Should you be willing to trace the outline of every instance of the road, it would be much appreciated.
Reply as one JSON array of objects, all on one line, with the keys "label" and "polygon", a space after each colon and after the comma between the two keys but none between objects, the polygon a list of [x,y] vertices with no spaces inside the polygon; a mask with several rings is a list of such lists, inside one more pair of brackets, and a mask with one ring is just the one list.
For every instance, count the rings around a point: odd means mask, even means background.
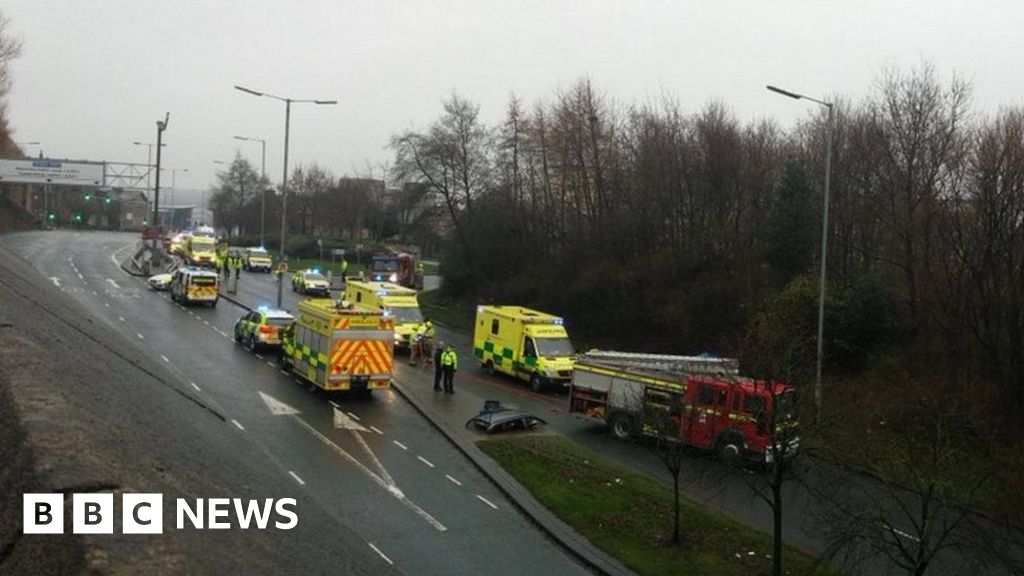
[{"label": "road", "polygon": [[[6,236],[0,242],[32,264],[45,277],[83,307],[90,316],[126,336],[190,386],[195,396],[222,414],[247,441],[252,449],[276,464],[277,472],[293,481],[301,490],[300,506],[316,506],[361,535],[378,555],[399,570],[419,574],[585,574],[589,572],[537,530],[472,464],[438,434],[405,400],[392,391],[377,392],[369,399],[324,397],[280,371],[269,356],[251,353],[233,342],[230,330],[242,310],[223,299],[216,308],[176,306],[165,295],[149,290],[142,280],[127,276],[116,263],[138,243],[135,235],[114,233],[54,231]],[[271,278],[243,275],[241,294],[273,296]],[[294,296],[287,290],[288,304],[294,308]]]}]

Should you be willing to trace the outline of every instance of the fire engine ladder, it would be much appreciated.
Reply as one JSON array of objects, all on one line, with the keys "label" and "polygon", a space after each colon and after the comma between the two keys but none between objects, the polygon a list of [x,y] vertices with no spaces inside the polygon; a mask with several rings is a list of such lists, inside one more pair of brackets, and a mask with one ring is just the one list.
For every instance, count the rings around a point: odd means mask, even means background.
[{"label": "fire engine ladder", "polygon": [[578,361],[592,360],[625,367],[669,372],[679,374],[700,374],[730,376],[738,376],[739,372],[737,359],[697,356],[667,355],[596,350],[592,350],[578,356]]}]

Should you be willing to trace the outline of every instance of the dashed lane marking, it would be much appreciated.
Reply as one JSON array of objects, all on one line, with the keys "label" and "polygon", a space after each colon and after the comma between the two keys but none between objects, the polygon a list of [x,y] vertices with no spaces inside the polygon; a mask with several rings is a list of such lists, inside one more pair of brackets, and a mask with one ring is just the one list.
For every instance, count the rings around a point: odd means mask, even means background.
[{"label": "dashed lane marking", "polygon": [[464,485],[459,481],[450,475],[446,474],[445,473],[445,477],[450,481],[456,485],[460,487]]},{"label": "dashed lane marking", "polygon": [[94,290],[93,289],[92,293],[94,296],[98,296],[98,292]]},{"label": "dashed lane marking", "polygon": [[289,372],[285,370],[280,370],[280,373],[283,375],[288,376],[289,374]]},{"label": "dashed lane marking", "polygon": [[137,337],[141,340],[145,338],[144,337],[141,333],[137,333]]},{"label": "dashed lane marking", "polygon": [[368,542],[369,547],[375,551],[378,555],[390,565],[395,563],[387,556],[376,546],[372,543]]},{"label": "dashed lane marking", "polygon": [[76,274],[78,276],[80,280],[84,280],[84,277],[80,272]]},{"label": "dashed lane marking", "polygon": [[233,425],[237,427],[240,430],[245,430],[245,429],[237,420],[233,419],[231,421]]},{"label": "dashed lane marking", "polygon": [[190,385],[197,391],[201,391],[200,387],[193,382],[190,382]]},{"label": "dashed lane marking", "polygon": [[476,498],[483,502],[489,506],[493,509],[497,510],[498,506],[491,502],[487,499],[477,493]]},{"label": "dashed lane marking", "polygon": [[257,353],[254,353],[254,356],[258,359],[263,360],[264,358],[263,356]]},{"label": "dashed lane marking", "polygon": [[399,447],[404,450],[408,450],[407,446],[396,440],[393,440],[393,443]]},{"label": "dashed lane marking", "polygon": [[330,403],[329,404],[335,408],[340,410],[340,406],[335,402],[332,400],[328,402]]},{"label": "dashed lane marking", "polygon": [[272,367],[276,367],[276,364],[273,362],[268,360],[266,363],[267,365]]},{"label": "dashed lane marking", "polygon": [[171,361],[164,355],[160,355],[161,359],[166,363],[168,363]]},{"label": "dashed lane marking", "polygon": [[357,421],[360,421],[360,418],[355,414],[351,412],[346,412],[351,418]]},{"label": "dashed lane marking", "polygon": [[118,320],[121,322],[125,322],[125,321],[124,317],[120,316],[118,316]]},{"label": "dashed lane marking", "polygon": [[370,426],[370,429],[376,433],[380,435],[384,435],[384,433],[382,431],[375,427],[374,426]]},{"label": "dashed lane marking", "polygon": [[423,457],[421,456],[417,456],[418,461],[419,460],[426,465],[431,468],[435,468],[435,465]]},{"label": "dashed lane marking", "polygon": [[289,470],[288,472],[299,484],[304,486],[306,483],[294,472]]},{"label": "dashed lane marking", "polygon": [[204,325],[210,326],[209,325],[209,321],[205,320],[203,320]]},{"label": "dashed lane marking", "polygon": [[110,306],[110,304],[106,302],[104,303],[105,307],[109,308]]}]

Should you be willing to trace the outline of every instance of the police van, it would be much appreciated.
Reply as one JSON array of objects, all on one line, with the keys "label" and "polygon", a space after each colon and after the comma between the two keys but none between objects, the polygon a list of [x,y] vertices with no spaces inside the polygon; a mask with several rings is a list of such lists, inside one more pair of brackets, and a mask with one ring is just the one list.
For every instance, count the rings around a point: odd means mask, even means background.
[{"label": "police van", "polygon": [[220,279],[217,273],[211,270],[188,267],[184,267],[176,270],[171,280],[169,289],[171,300],[183,304],[203,303],[215,307],[219,298]]},{"label": "police van", "polygon": [[345,299],[355,305],[369,310],[383,310],[394,318],[394,348],[409,350],[413,336],[424,320],[418,305],[417,291],[391,282],[374,282],[362,280],[357,277],[346,278]]},{"label": "police van", "polygon": [[504,373],[529,382],[536,392],[549,387],[565,388],[569,386],[573,373],[575,351],[561,317],[519,306],[478,306],[474,330],[474,354],[482,367],[492,373]]}]

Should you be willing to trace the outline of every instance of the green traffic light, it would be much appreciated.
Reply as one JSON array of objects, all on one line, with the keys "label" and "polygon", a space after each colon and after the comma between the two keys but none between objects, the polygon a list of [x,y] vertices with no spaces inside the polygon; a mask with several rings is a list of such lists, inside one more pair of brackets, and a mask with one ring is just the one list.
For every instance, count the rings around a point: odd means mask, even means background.
[{"label": "green traffic light", "polygon": [[91,200],[91,194],[86,193],[84,199],[87,201]]},{"label": "green traffic light", "polygon": [[104,203],[106,204],[110,204],[111,202],[111,198],[108,197],[104,199]]},{"label": "green traffic light", "polygon": [[51,213],[48,214],[48,219],[50,220],[54,220],[56,216],[55,214],[51,212]]}]

